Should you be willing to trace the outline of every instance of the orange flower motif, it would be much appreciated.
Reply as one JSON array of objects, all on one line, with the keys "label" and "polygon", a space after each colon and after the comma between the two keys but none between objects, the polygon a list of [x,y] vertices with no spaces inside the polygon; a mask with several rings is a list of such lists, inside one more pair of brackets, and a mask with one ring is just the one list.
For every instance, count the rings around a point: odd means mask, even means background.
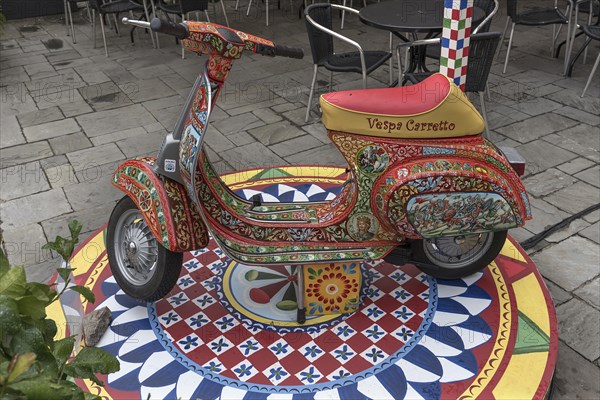
[{"label": "orange flower motif", "polygon": [[351,297],[355,297],[359,290],[357,278],[351,278],[346,275],[333,266],[324,267],[324,273],[320,274],[315,280],[310,282],[307,286],[307,295],[317,300],[322,303],[325,311],[339,311],[344,309],[344,301]]}]

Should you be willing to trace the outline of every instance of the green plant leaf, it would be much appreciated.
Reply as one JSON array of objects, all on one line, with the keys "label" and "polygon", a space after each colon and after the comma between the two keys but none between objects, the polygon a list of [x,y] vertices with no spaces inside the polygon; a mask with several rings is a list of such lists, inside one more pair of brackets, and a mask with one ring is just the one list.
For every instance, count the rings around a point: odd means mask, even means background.
[{"label": "green plant leaf", "polygon": [[54,251],[60,255],[63,260],[68,261],[71,254],[67,252],[66,246],[69,241],[61,236],[56,236],[54,242],[49,242],[42,246],[42,249],[50,249]]},{"label": "green plant leaf", "polygon": [[93,303],[95,302],[95,296],[92,291],[88,288],[84,286],[74,285],[76,286],[71,286],[70,289],[79,293],[85,298],[88,302]]},{"label": "green plant leaf", "polygon": [[4,294],[15,297],[22,296],[25,292],[26,277],[24,268],[21,266],[17,266],[11,268],[4,274],[0,280],[0,294]]},{"label": "green plant leaf", "polygon": [[90,394],[92,393],[84,392],[84,399],[87,400],[102,400],[102,398],[96,395]]},{"label": "green plant leaf", "polygon": [[21,314],[29,316],[34,319],[42,319],[46,317],[45,308],[48,302],[43,300],[39,300],[39,299],[32,295],[28,295],[17,299],[17,303],[19,307],[19,311]]},{"label": "green plant leaf", "polygon": [[120,368],[119,362],[115,356],[101,349],[93,347],[84,347],[66,366],[64,372],[71,377],[89,379],[100,385],[104,384],[94,375],[98,373],[107,374],[117,372]]},{"label": "green plant leaf", "polygon": [[10,264],[2,248],[0,246],[0,279],[1,281],[3,275],[10,269]]},{"label": "green plant leaf", "polygon": [[12,302],[16,306],[12,306],[10,302],[4,301],[6,302],[0,303],[0,342],[8,341],[12,335],[17,334],[21,328],[21,321],[18,309],[18,307],[14,301]]},{"label": "green plant leaf", "polygon": [[63,250],[64,255],[63,258],[65,261],[69,261],[73,253],[75,246],[75,242],[69,240],[67,241],[66,241],[64,245]]},{"label": "green plant leaf", "polygon": [[66,282],[71,279],[70,278],[70,277],[72,270],[71,268],[57,268],[57,271],[62,280]]},{"label": "green plant leaf", "polygon": [[24,319],[22,329],[16,334],[15,334],[10,342],[9,351],[13,354],[23,354],[29,352],[33,352],[37,355],[37,359],[43,369],[44,369],[56,376],[57,367],[56,366],[56,361],[45,342],[43,334],[41,330],[31,322],[27,323]]},{"label": "green plant leaf", "polygon": [[7,360],[0,363],[0,385],[4,385],[4,383],[6,380],[8,376],[8,368],[10,364],[11,363]]},{"label": "green plant leaf", "polygon": [[16,381],[33,365],[37,358],[36,354],[32,352],[30,352],[17,356],[16,361],[14,365],[12,370],[9,374],[7,379],[7,383],[10,384]]},{"label": "green plant leaf", "polygon": [[56,291],[51,287],[49,285],[36,282],[27,282],[26,286],[27,292],[39,299],[48,302],[53,299],[56,295]]},{"label": "green plant leaf", "polygon": [[63,380],[57,383],[47,377],[41,378],[24,380],[13,384],[11,388],[24,394],[28,400],[84,400],[84,395],[82,390],[74,383],[69,381]]},{"label": "green plant leaf", "polygon": [[46,343],[49,345],[51,344],[47,342],[52,342],[52,346],[54,344],[54,340],[53,339],[56,335],[58,330],[55,321],[51,319],[46,319],[45,318],[44,323],[43,333],[46,339]]},{"label": "green plant leaf", "polygon": [[53,354],[56,360],[59,369],[61,369],[66,363],[72,352],[74,347],[75,341],[75,337],[68,337],[54,342],[54,347]]},{"label": "green plant leaf", "polygon": [[74,220],[69,221],[68,227],[71,235],[71,238],[73,242],[73,244],[77,243],[79,239],[79,235],[81,231],[82,227],[82,225],[78,220],[74,219]]}]

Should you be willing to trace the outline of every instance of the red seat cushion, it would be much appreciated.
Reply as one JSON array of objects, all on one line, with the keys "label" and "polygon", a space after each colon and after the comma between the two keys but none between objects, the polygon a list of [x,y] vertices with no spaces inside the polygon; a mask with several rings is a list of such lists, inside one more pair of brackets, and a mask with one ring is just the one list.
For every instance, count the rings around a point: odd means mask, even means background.
[{"label": "red seat cushion", "polygon": [[344,109],[368,114],[402,116],[418,115],[431,110],[440,104],[447,96],[450,90],[449,80],[441,74],[435,74],[416,85],[392,88],[385,88],[341,91],[324,94],[323,99],[335,106]]}]

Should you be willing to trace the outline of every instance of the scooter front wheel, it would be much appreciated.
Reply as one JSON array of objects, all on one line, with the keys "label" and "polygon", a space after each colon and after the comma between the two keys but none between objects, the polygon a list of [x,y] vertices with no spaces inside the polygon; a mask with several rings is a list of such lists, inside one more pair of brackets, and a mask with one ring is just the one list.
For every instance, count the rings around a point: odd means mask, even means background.
[{"label": "scooter front wheel", "polygon": [[135,204],[129,197],[125,196],[116,205],[111,215],[107,229],[106,236],[108,259],[113,276],[121,289],[130,296],[141,301],[150,302],[158,300],[168,294],[175,284],[180,273],[184,254],[169,251],[156,240]]},{"label": "scooter front wheel", "polygon": [[499,231],[465,235],[440,237],[415,241],[412,246],[414,260],[431,265],[431,267],[420,263],[419,268],[424,272],[436,278],[447,279],[454,279],[463,277],[483,270],[488,264],[494,260],[501,250],[507,237],[507,231]]}]

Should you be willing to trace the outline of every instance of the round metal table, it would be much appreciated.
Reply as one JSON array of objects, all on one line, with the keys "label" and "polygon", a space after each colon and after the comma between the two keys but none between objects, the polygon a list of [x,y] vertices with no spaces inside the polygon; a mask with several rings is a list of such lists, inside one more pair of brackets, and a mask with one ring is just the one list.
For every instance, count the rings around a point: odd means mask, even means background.
[{"label": "round metal table", "polygon": [[[442,31],[444,16],[444,0],[422,0],[418,1],[410,0],[392,0],[369,5],[361,9],[359,13],[360,20],[367,25],[380,29],[387,30],[395,33],[400,37],[404,37],[398,32],[421,33],[433,34]],[[479,22],[485,18],[485,12],[481,9],[477,7],[473,7],[473,12],[472,23]]]},{"label": "round metal table", "polygon": [[[426,34],[424,39],[429,39],[442,31],[444,16],[444,0],[392,0],[372,4],[361,9],[359,13],[359,19],[364,23],[375,28],[389,31],[402,40],[406,42],[414,41],[419,39],[418,34],[422,33]],[[412,72],[417,70],[428,71],[426,64],[426,53],[425,46],[410,48],[411,53],[410,62],[405,71]],[[481,22],[486,16],[483,9],[473,6],[472,25]],[[398,82],[394,82],[391,86],[395,86]],[[403,34],[408,33],[410,37]]]}]

